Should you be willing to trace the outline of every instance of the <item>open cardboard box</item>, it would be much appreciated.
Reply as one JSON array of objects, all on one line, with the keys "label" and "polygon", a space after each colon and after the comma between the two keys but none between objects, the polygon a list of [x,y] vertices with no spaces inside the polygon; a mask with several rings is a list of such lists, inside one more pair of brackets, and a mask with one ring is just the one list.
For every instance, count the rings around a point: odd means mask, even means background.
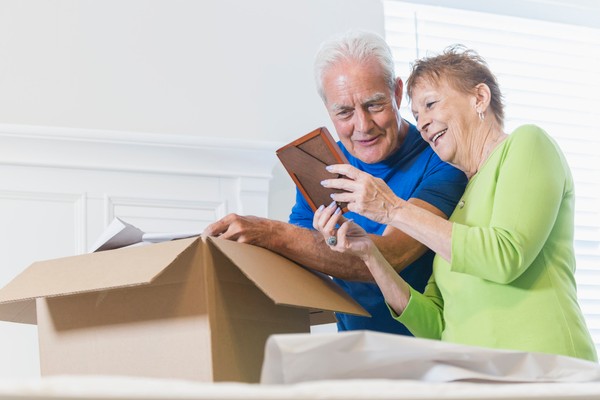
[{"label": "open cardboard box", "polygon": [[214,238],[199,237],[136,247],[131,247],[34,263],[0,291],[0,320],[38,325],[41,375],[70,374],[104,374],[189,379],[203,381],[228,381],[259,382],[266,338],[273,333],[310,332],[310,311],[319,310],[334,311],[367,316],[367,312],[328,278],[315,274],[283,257],[259,247]]}]

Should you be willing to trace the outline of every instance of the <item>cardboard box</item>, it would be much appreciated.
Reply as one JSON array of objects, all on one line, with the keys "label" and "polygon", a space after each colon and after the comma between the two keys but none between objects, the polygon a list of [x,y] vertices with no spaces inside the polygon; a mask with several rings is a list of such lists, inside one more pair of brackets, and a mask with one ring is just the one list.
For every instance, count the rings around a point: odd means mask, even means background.
[{"label": "cardboard box", "polygon": [[266,338],[273,333],[309,332],[309,311],[314,309],[364,315],[369,314],[328,278],[315,274],[284,258],[263,248],[214,238],[192,238],[138,247],[131,247],[34,263],[0,291],[0,320],[38,324],[41,371],[42,375],[65,374],[105,374],[188,379],[203,381],[230,381],[259,382]]}]

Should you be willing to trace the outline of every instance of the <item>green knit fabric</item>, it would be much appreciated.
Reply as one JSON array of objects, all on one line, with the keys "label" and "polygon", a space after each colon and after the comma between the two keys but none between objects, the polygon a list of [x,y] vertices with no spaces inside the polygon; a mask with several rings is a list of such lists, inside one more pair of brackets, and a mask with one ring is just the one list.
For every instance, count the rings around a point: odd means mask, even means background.
[{"label": "green knit fabric", "polygon": [[573,180],[567,163],[556,143],[541,129],[530,124],[517,129],[495,149],[478,173],[471,179],[461,201],[450,218],[453,223],[452,236],[452,259],[449,263],[437,255],[434,260],[433,274],[423,295],[413,290],[407,309],[396,319],[408,327],[415,336],[440,339],[451,342],[495,348],[558,354],[597,361],[596,351],[577,301],[573,242],[574,232],[574,193]]}]

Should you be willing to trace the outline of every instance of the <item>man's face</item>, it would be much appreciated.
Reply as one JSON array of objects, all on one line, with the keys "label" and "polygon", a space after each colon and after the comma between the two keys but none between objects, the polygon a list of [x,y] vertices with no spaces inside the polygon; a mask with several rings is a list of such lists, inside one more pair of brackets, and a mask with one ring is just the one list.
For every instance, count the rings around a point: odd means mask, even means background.
[{"label": "man's face", "polygon": [[381,67],[373,61],[361,64],[354,62],[342,61],[327,69],[323,76],[323,87],[326,100],[325,104],[340,139],[348,151],[354,156],[366,163],[375,163],[384,160],[399,147],[399,136],[400,118],[398,110],[402,94],[402,82],[398,78],[395,93],[392,93],[383,76]]}]

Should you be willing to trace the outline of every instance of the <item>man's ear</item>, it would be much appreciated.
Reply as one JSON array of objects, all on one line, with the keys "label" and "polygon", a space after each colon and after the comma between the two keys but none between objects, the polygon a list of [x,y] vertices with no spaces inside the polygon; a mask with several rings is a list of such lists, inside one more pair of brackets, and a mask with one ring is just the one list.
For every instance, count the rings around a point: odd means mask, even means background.
[{"label": "man's ear", "polygon": [[491,100],[491,91],[488,85],[484,83],[479,83],[475,88],[476,105],[475,105],[477,112],[485,112],[489,105]]},{"label": "man's ear", "polygon": [[394,96],[396,100],[396,104],[398,108],[399,109],[401,105],[403,96],[403,82],[401,78],[397,77],[395,80]]}]

